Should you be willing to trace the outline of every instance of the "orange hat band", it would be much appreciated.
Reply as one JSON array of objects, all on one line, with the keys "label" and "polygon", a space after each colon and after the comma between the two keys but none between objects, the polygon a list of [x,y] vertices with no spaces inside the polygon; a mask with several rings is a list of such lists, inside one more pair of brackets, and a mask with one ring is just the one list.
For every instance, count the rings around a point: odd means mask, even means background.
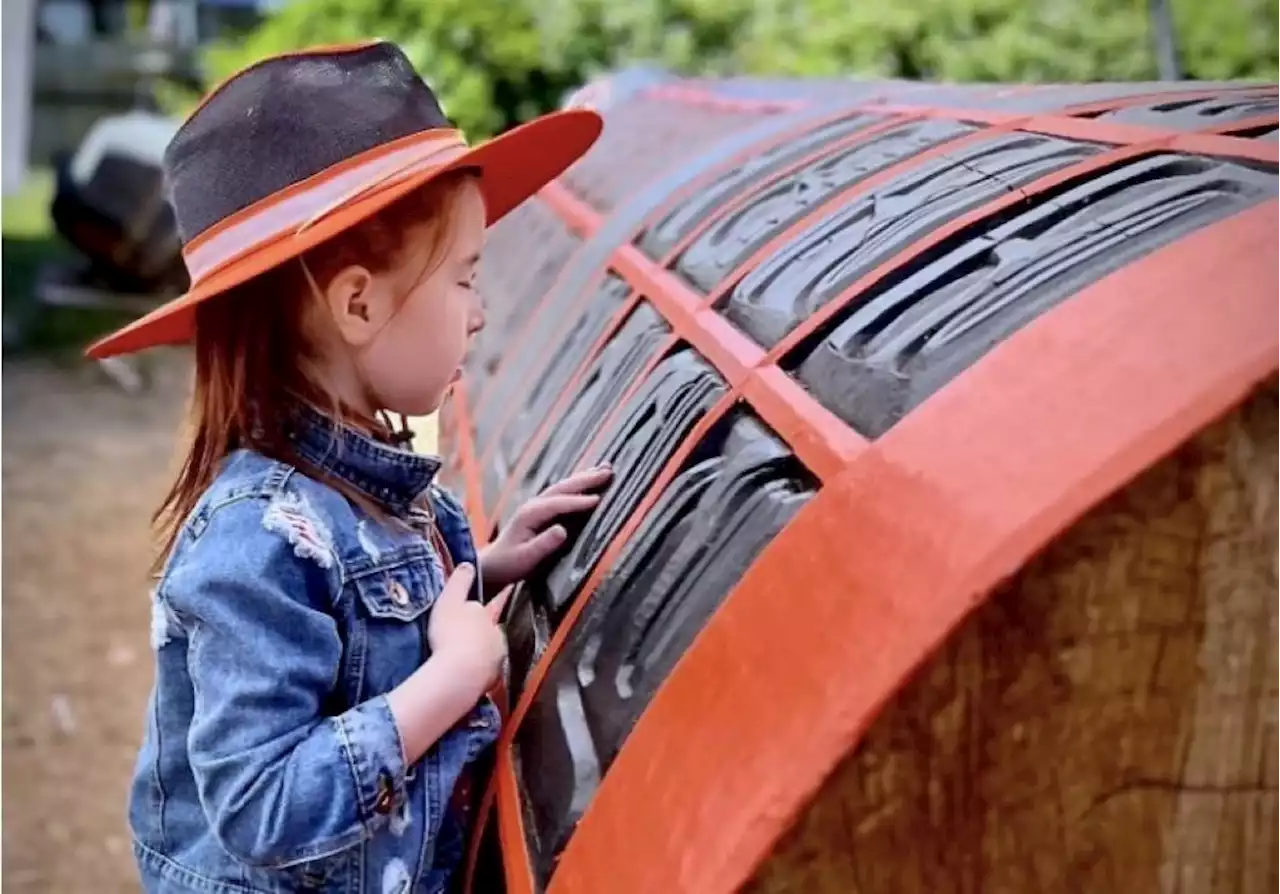
[{"label": "orange hat band", "polygon": [[342,165],[340,170],[305,181],[299,187],[248,208],[204,236],[193,240],[184,248],[183,255],[191,280],[196,283],[256,248],[302,232],[337,208],[366,193],[389,186],[428,169],[449,164],[470,150],[458,131],[446,131],[377,155],[359,163]]}]

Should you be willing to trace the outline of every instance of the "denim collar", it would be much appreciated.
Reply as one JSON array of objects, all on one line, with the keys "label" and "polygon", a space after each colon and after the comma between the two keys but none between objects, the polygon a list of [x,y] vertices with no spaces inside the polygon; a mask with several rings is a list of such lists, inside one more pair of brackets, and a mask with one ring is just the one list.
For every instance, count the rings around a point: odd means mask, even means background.
[{"label": "denim collar", "polygon": [[290,436],[298,455],[321,471],[336,477],[382,504],[397,515],[405,515],[413,503],[432,483],[441,466],[441,460],[388,445],[349,426],[343,425],[309,407],[303,407],[296,413]]}]

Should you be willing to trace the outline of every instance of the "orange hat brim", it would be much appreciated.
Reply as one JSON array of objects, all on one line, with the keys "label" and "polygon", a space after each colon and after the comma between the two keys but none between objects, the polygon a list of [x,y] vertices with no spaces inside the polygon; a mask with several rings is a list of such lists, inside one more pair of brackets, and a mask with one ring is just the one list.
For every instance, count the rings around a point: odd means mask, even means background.
[{"label": "orange hat brim", "polygon": [[[189,291],[90,346],[85,355],[96,360],[158,346],[188,343],[193,338],[196,308],[203,302],[236,287],[304,253],[356,225],[447,172],[460,169],[476,169],[487,210],[487,221],[490,226],[562,173],[591,147],[601,132],[603,122],[594,111],[575,109],[551,113],[519,126],[438,165],[427,167],[408,176],[381,181],[373,176],[365,189],[353,191],[352,199],[339,203],[304,229],[295,227],[265,236],[232,259],[196,279]],[[439,131],[424,131],[362,153],[307,181],[323,179],[337,169],[350,171],[395,151],[402,153],[420,147],[425,159],[437,150]],[[269,205],[274,196],[255,206]]]}]

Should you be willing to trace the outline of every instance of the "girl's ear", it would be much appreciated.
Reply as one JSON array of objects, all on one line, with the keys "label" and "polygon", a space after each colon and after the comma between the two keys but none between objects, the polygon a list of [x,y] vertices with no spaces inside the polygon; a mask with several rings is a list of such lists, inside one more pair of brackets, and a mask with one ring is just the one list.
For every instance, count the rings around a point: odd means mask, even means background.
[{"label": "girl's ear", "polygon": [[390,315],[390,298],[385,277],[378,277],[362,266],[352,265],[341,270],[330,282],[324,291],[323,298],[343,340],[352,347],[359,348],[368,344],[384,326]]}]

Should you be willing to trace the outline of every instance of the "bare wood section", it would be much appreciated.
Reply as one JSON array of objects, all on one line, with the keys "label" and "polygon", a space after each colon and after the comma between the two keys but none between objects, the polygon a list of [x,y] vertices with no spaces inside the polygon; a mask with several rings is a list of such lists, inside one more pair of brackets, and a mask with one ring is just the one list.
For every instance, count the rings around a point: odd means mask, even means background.
[{"label": "bare wood section", "polygon": [[830,778],[748,887],[752,894],[874,894],[1150,892],[1169,894],[1272,894],[1277,886],[1277,387],[1274,379],[1241,406],[1086,516],[983,605],[902,692]]}]

